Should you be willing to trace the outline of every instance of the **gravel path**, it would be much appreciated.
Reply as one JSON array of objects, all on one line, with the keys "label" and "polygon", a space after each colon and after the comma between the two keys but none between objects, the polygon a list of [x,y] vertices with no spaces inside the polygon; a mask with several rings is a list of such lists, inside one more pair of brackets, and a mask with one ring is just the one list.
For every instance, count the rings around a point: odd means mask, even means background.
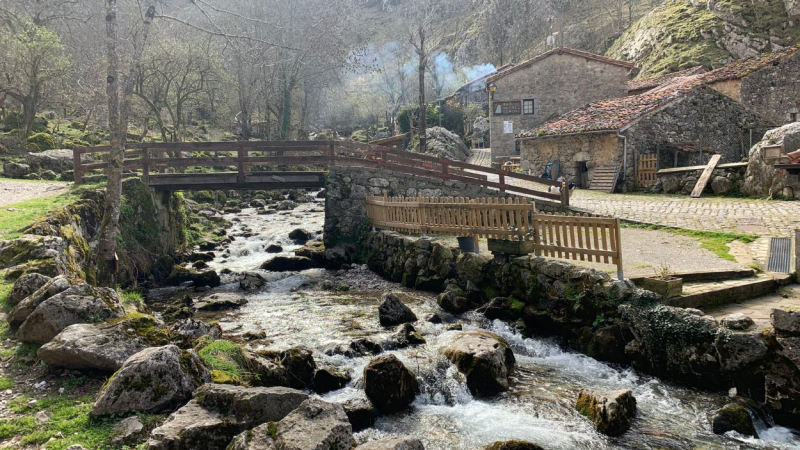
[{"label": "gravel path", "polygon": [[21,202],[36,198],[54,196],[67,192],[69,188],[68,183],[62,182],[28,182],[4,179],[0,179],[0,206],[3,206]]}]

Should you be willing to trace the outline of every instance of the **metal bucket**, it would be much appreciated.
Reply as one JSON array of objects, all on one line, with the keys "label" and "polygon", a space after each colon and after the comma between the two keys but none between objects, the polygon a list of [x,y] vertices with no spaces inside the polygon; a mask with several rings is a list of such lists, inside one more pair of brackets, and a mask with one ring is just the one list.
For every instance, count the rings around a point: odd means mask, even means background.
[{"label": "metal bucket", "polygon": [[476,253],[475,244],[475,239],[472,237],[457,237],[458,242],[460,251],[466,253]]}]

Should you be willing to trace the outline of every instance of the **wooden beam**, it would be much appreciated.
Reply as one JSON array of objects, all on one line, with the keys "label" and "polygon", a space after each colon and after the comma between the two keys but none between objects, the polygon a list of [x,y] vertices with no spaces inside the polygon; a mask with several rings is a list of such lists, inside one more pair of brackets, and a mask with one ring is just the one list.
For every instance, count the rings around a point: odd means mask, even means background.
[{"label": "wooden beam", "polygon": [[712,177],[713,173],[722,157],[722,155],[716,154],[718,155],[713,155],[691,194],[691,198],[699,198],[702,194],[705,188]]}]

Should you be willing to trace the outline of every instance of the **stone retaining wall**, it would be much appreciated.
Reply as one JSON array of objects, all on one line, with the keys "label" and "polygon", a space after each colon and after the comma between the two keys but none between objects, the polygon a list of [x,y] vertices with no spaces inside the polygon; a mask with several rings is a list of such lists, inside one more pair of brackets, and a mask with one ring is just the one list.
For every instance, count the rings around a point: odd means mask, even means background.
[{"label": "stone retaining wall", "polygon": [[438,303],[444,309],[455,313],[477,308],[489,318],[515,321],[529,335],[554,336],[571,348],[600,360],[630,365],[639,370],[667,379],[723,393],[734,387],[738,393],[768,406],[779,424],[800,427],[800,313],[777,310],[773,313],[773,330],[757,331],[748,317],[731,317],[718,321],[698,310],[665,306],[658,295],[636,288],[631,282],[614,280],[606,273],[575,266],[564,261],[534,257],[491,257],[461,252],[454,246],[427,238],[417,238],[384,231],[367,233],[360,256],[370,269],[405,286],[440,293]]},{"label": "stone retaining wall", "polygon": [[[743,186],[746,167],[739,167],[737,168],[728,168],[715,170],[711,179],[704,190],[704,194],[725,195],[736,194],[740,192]],[[704,170],[696,170],[687,172],[663,175],[659,176],[657,182],[651,186],[648,190],[655,193],[676,194],[682,194],[689,195],[693,190]]]},{"label": "stone retaining wall", "polygon": [[[409,197],[466,197],[470,198],[487,197],[504,197],[509,196],[498,191],[464,183],[417,176],[383,169],[353,168],[333,168],[326,179],[325,242],[329,248],[341,242],[355,242],[369,227],[366,216],[366,197],[383,195]],[[537,210],[549,212],[557,212],[559,206],[555,203],[544,201],[536,201]]]}]

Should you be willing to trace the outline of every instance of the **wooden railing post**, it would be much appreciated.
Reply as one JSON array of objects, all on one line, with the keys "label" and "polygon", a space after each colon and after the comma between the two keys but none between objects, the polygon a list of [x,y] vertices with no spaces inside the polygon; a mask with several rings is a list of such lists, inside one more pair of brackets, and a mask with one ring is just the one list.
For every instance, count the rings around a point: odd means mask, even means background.
[{"label": "wooden railing post", "polygon": [[78,147],[73,149],[73,154],[74,176],[74,181],[76,185],[80,185],[82,181],[81,152],[84,147]]},{"label": "wooden railing post", "polygon": [[237,162],[238,170],[237,181],[240,183],[244,183],[246,178],[245,173],[245,160],[244,162],[246,152],[244,147],[238,147],[238,155]]},{"label": "wooden railing post", "polygon": [[329,144],[329,150],[328,148],[329,156],[329,167],[331,167],[335,165],[336,159],[336,153],[335,144],[332,140]]},{"label": "wooden railing post", "polygon": [[568,211],[570,200],[570,193],[566,182],[562,182],[560,196],[561,194],[561,211],[566,213]]},{"label": "wooden railing post", "polygon": [[149,149],[146,147],[142,147],[142,178],[145,185],[149,185],[149,177],[150,173],[149,160]]},{"label": "wooden railing post", "polygon": [[617,217],[614,222],[615,230],[613,238],[616,241],[612,243],[613,247],[616,251],[617,255],[617,269],[618,267],[617,275],[619,280],[624,280],[623,260],[621,236],[621,220]]},{"label": "wooden railing post", "polygon": [[499,179],[500,189],[499,187],[500,192],[506,192],[505,187],[505,174],[501,172],[499,175]]}]

